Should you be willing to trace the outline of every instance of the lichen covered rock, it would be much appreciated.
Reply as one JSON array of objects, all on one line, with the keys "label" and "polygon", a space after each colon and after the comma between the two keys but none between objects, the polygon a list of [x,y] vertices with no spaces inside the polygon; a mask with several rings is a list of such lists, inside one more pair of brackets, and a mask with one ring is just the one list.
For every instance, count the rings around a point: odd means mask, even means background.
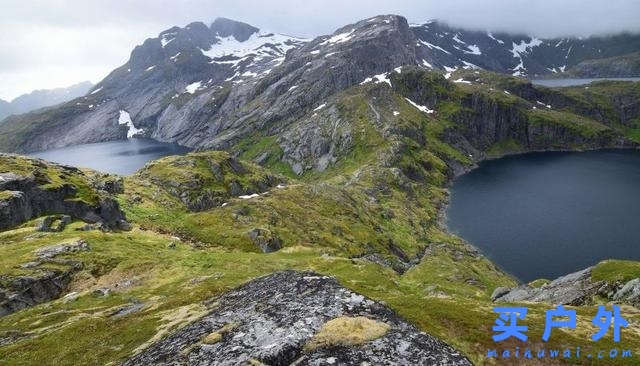
[{"label": "lichen covered rock", "polygon": [[341,287],[335,279],[310,272],[285,271],[256,279],[216,299],[212,310],[204,317],[147,348],[124,363],[124,365],[172,365],[176,364],[199,365],[236,365],[248,363],[274,365],[324,365],[328,364],[345,365],[471,365],[470,361],[454,349],[441,341],[420,331],[382,304]]}]

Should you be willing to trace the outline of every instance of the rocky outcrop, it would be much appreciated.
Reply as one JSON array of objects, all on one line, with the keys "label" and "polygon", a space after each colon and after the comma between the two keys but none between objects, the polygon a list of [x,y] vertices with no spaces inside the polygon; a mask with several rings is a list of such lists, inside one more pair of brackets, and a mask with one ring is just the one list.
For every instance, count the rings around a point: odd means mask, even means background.
[{"label": "rocky outcrop", "polygon": [[36,252],[37,257],[44,260],[53,258],[61,254],[69,253],[72,252],[87,251],[91,250],[87,242],[83,240],[78,240],[70,243],[63,243],[55,245],[40,248]]},{"label": "rocky outcrop", "polygon": [[[36,260],[22,264],[21,268],[33,270],[33,275],[11,277],[4,275],[0,285],[0,317],[5,315],[58,298],[66,291],[74,273],[83,267],[83,263],[69,259],[58,259],[57,256],[69,253],[91,250],[89,244],[83,240],[78,240],[71,242],[67,242],[40,248],[35,252]],[[53,263],[64,269],[44,269],[40,266],[44,263]]]},{"label": "rocky outcrop", "polygon": [[274,252],[282,248],[282,243],[280,238],[276,234],[271,231],[267,229],[261,228],[256,228],[248,232],[248,235],[250,239],[256,246],[260,248],[263,253],[269,253]]},{"label": "rocky outcrop", "polygon": [[522,285],[507,292],[502,290],[502,294],[496,294],[494,301],[505,302],[520,302],[524,301],[533,302],[545,302],[554,304],[573,305],[581,305],[590,304],[594,296],[599,295],[606,295],[611,291],[611,287],[604,281],[592,281],[591,274],[593,267],[592,267],[561,277],[553,281],[538,288],[535,288],[528,285]]},{"label": "rocky outcrop", "polygon": [[43,232],[59,232],[63,231],[67,224],[71,223],[72,219],[70,215],[54,215],[50,216],[47,216],[39,220],[36,225],[36,230]]},{"label": "rocky outcrop", "polygon": [[384,365],[471,365],[471,362],[454,349],[441,341],[416,329],[385,306],[348,290],[339,285],[335,279],[310,272],[285,271],[256,279],[225,294],[211,302],[213,310],[202,318],[147,348],[125,362],[123,366],[142,365],[211,365],[265,364],[270,365],[359,365],[363,364]]},{"label": "rocky outcrop", "polygon": [[640,278],[636,278],[629,281],[613,295],[612,299],[618,302],[622,302],[632,304],[633,306],[640,307]]},{"label": "rocky outcrop", "polygon": [[192,153],[182,156],[172,156],[149,163],[137,173],[136,177],[145,180],[179,200],[191,211],[202,211],[221,206],[230,199],[239,197],[246,198],[263,193],[278,186],[286,181],[284,177],[273,174],[254,164],[242,162],[225,152],[214,151]]},{"label": "rocky outcrop", "polygon": [[544,302],[553,304],[574,305],[589,305],[594,303],[594,298],[604,298],[614,302],[629,304],[640,308],[640,278],[633,279],[623,284],[617,281],[593,280],[592,275],[593,266],[580,271],[566,275],[539,287],[535,287],[525,284],[512,289],[501,287],[495,289],[491,297],[491,301],[504,302]]},{"label": "rocky outcrop", "polygon": [[[107,228],[116,229],[125,226],[126,220],[116,201],[108,195],[94,194],[91,199],[96,202],[91,203],[77,197],[80,192],[80,188],[72,183],[73,178],[84,179],[83,174],[76,168],[62,166],[38,160],[23,160],[19,157],[7,155],[0,155],[0,160],[28,165],[32,164],[33,169],[31,173],[22,175],[11,172],[0,173],[0,230],[14,227],[28,220],[53,213],[67,215],[91,223],[101,223]],[[53,178],[48,175],[47,169],[57,170],[62,175],[57,178],[63,181],[59,184],[52,182]],[[43,218],[42,229],[49,230],[51,224],[56,217]],[[65,219],[65,223],[70,220]]]},{"label": "rocky outcrop", "polygon": [[11,279],[7,285],[0,287],[0,316],[4,316],[11,313],[57,298],[62,294],[69,284],[71,280],[71,271],[57,271],[45,271],[39,275],[29,276],[21,276]]}]

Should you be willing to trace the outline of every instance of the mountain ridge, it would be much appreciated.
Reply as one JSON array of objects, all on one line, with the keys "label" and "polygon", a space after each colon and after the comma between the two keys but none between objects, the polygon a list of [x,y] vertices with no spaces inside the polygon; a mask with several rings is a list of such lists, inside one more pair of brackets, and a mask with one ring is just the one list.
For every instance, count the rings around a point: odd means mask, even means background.
[{"label": "mountain ridge", "polygon": [[9,101],[0,100],[0,121],[6,117],[13,114],[22,114],[34,110],[59,104],[83,95],[87,93],[93,85],[90,81],[85,81],[70,86],[50,89],[38,89],[21,95]]},{"label": "mountain ridge", "polygon": [[[448,77],[456,70],[481,68],[521,76],[528,73],[562,71],[593,51],[604,41],[600,38],[581,40],[542,40],[535,38],[483,32],[466,32],[434,21],[413,27],[401,16],[381,15],[341,27],[332,34],[309,40],[263,32],[248,24],[220,18],[208,26],[201,22],[190,23],[183,28],[173,27],[145,41],[134,49],[128,62],[113,71],[86,96],[49,111],[10,118],[0,131],[0,149],[5,151],[28,152],[90,142],[124,139],[132,135],[118,117],[125,111],[132,119],[133,133],[165,142],[173,142],[195,148],[226,149],[259,129],[273,134],[306,115],[332,95],[371,78],[378,78],[396,68],[409,65],[442,72]],[[640,45],[640,35],[632,39]],[[575,47],[582,51],[571,53]]]}]

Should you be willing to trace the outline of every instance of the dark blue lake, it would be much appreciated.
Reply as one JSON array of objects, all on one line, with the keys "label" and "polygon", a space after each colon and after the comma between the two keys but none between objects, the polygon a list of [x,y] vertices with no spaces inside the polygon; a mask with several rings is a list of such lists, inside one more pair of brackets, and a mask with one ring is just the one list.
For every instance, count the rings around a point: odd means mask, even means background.
[{"label": "dark blue lake", "polygon": [[503,269],[525,282],[540,278],[551,279],[589,266],[608,258],[640,260],[640,151],[622,150],[606,150],[580,153],[549,152],[511,156],[481,163],[479,168],[456,179],[451,188],[451,201],[448,210],[448,225],[451,231],[459,235],[477,247]]},{"label": "dark blue lake", "polygon": [[73,146],[29,154],[31,156],[62,164],[92,169],[104,172],[125,175],[129,175],[141,168],[148,162],[170,155],[186,154],[190,149],[174,144],[160,142],[148,139],[131,138],[127,140]]}]

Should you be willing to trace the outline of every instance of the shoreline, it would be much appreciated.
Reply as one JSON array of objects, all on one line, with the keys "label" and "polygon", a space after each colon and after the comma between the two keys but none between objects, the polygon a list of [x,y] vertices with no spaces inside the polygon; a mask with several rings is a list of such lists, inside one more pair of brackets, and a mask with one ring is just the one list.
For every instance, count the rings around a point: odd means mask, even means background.
[{"label": "shoreline", "polygon": [[513,152],[507,153],[497,156],[486,156],[482,159],[475,161],[469,166],[462,166],[466,169],[455,171],[454,168],[454,173],[447,181],[444,187],[446,197],[438,207],[437,222],[438,227],[447,233],[458,238],[471,247],[488,260],[497,268],[508,276],[512,278],[519,284],[526,284],[514,275],[510,273],[492,259],[482,250],[472,243],[461,236],[453,232],[447,224],[448,220],[447,211],[450,205],[451,189],[454,181],[458,178],[474,170],[479,168],[482,163],[487,161],[496,160],[507,157],[531,154],[536,153],[550,153],[554,152],[575,153],[580,153],[611,150],[631,150],[640,151],[640,145],[638,146],[629,146],[607,147],[583,149],[579,150],[575,149],[555,149],[535,150],[519,152]]}]

